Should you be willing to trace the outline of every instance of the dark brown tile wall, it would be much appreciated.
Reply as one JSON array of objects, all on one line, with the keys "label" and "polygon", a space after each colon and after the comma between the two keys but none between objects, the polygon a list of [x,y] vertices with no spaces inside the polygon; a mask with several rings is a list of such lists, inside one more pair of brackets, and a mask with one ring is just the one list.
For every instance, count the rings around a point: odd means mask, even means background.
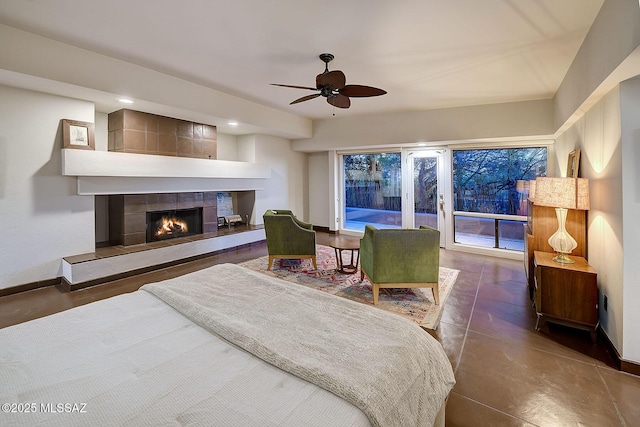
[{"label": "dark brown tile wall", "polygon": [[196,158],[217,159],[217,130],[215,126],[197,123],[125,109],[108,114],[108,147],[109,151]]},{"label": "dark brown tile wall", "polygon": [[215,232],[218,228],[217,223],[217,193],[213,192],[203,192],[203,233]]},{"label": "dark brown tile wall", "polygon": [[109,232],[111,244],[128,246],[138,244],[146,243],[146,212],[165,210],[183,209],[203,207],[203,232],[207,233],[217,231],[217,192],[195,192],[191,193],[167,193],[132,195],[109,195]]}]

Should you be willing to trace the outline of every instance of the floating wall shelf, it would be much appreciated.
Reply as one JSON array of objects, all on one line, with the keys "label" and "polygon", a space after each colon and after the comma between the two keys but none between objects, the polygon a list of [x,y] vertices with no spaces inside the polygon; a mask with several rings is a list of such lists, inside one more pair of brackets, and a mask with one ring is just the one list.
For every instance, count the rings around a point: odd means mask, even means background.
[{"label": "floating wall shelf", "polygon": [[178,157],[155,155],[71,149],[62,149],[62,174],[66,176],[134,177],[175,178],[270,178],[270,166],[265,164],[246,162]]},{"label": "floating wall shelf", "polygon": [[198,191],[225,191],[258,190],[263,188],[265,179],[271,178],[270,166],[265,164],[246,162],[189,158],[155,155],[72,149],[62,149],[62,175],[78,177],[78,195],[113,194],[137,194],[157,192]]}]

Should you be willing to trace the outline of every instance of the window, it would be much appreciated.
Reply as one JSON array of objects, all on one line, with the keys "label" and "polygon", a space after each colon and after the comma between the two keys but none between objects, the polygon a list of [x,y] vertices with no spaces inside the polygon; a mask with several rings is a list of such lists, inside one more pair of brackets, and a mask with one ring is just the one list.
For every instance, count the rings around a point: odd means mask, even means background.
[{"label": "window", "polygon": [[400,228],[402,224],[401,201],[401,188],[402,182],[400,153],[374,153],[370,154],[343,155],[344,171],[344,227],[350,230],[363,231],[366,224],[370,223],[379,228]]},{"label": "window", "polygon": [[453,154],[454,228],[454,242],[459,243],[515,250],[524,250],[524,229],[522,225],[526,220],[527,210],[528,181],[546,175],[547,151],[545,147],[527,148],[455,150]]}]

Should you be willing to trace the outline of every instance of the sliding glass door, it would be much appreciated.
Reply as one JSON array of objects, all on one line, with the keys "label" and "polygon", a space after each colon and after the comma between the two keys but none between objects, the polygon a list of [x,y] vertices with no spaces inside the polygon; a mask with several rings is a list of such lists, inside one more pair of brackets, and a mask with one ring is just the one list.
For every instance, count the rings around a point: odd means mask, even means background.
[{"label": "sliding glass door", "polygon": [[363,153],[342,155],[343,196],[342,215],[342,229],[348,231],[363,231],[366,224],[371,224],[379,228],[417,228],[421,225],[427,225],[441,230],[442,244],[444,244],[444,231],[442,210],[444,194],[439,185],[442,174],[443,161],[441,152],[430,150],[420,151],[415,150],[392,153]]},{"label": "sliding glass door", "polygon": [[402,224],[401,201],[402,188],[401,157],[400,153],[365,153],[361,154],[346,154],[342,156],[343,174],[344,202],[342,206],[342,228],[351,231],[363,231],[366,224],[371,224],[379,228],[400,228]]},{"label": "sliding glass door", "polygon": [[404,163],[406,166],[404,176],[405,176],[406,200],[404,214],[406,228],[417,228],[424,225],[440,230],[441,234],[441,246],[445,245],[445,228],[444,202],[445,198],[443,180],[444,155],[442,150],[408,150],[403,153],[405,159]]}]

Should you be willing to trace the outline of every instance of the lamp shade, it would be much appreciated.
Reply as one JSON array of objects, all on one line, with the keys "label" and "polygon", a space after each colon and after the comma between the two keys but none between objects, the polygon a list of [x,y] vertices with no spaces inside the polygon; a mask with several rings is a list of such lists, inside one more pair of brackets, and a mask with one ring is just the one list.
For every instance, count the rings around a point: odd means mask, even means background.
[{"label": "lamp shade", "polygon": [[589,188],[588,179],[563,177],[558,178],[546,177],[541,177],[536,179],[535,188],[535,204],[541,206],[546,206],[558,208],[585,210],[589,210],[590,206],[589,197]]}]

